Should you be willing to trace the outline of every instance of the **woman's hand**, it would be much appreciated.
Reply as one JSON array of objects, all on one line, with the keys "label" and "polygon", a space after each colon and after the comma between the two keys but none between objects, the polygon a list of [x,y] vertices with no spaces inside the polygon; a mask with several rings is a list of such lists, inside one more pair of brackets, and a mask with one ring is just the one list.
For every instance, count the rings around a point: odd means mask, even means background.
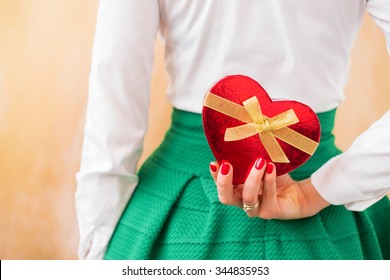
[{"label": "woman's hand", "polygon": [[226,162],[220,166],[215,162],[210,163],[210,172],[217,186],[218,194],[220,202],[226,205],[232,205],[242,208],[247,205],[246,213],[250,217],[259,217],[263,219],[298,219],[313,216],[330,204],[322,198],[311,183],[310,179],[299,181],[295,181],[287,174],[276,177],[276,172],[274,164],[268,163],[263,159],[259,157],[254,164],[244,184],[236,185],[232,185],[233,171],[233,166]]}]

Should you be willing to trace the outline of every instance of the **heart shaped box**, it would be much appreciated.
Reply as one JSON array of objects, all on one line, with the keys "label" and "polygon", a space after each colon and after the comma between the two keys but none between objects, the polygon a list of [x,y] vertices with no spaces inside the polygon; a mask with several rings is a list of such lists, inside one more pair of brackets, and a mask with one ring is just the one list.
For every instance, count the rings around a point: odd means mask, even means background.
[{"label": "heart shaped box", "polygon": [[[232,164],[234,170],[233,177],[233,184],[241,184],[245,182],[247,176],[255,161],[260,157],[275,164],[278,176],[289,172],[297,168],[309,159],[317,147],[320,139],[320,124],[317,116],[311,108],[296,101],[272,101],[265,90],[254,80],[244,75],[232,75],[224,78],[215,84],[205,96],[202,114],[203,125],[205,134],[213,155],[220,164],[225,160]],[[265,123],[260,122],[267,119]]]}]

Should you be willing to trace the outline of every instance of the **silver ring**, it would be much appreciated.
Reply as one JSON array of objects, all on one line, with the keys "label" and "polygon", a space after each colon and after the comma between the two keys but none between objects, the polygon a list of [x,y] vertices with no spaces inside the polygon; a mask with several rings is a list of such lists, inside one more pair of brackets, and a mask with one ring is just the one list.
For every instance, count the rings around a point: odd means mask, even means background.
[{"label": "silver ring", "polygon": [[243,203],[243,210],[247,212],[248,211],[253,210],[257,208],[258,208],[259,204],[258,200],[256,203],[251,205],[246,205],[248,204]]}]

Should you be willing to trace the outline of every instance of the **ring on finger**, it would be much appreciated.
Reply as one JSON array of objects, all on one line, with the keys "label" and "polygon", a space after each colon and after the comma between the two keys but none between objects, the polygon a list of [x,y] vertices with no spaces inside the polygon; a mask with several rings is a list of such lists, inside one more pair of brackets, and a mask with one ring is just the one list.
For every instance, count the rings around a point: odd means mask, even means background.
[{"label": "ring on finger", "polygon": [[248,204],[243,203],[243,209],[245,212],[253,210],[257,208],[258,208],[259,204],[258,200],[255,204],[248,205]]}]

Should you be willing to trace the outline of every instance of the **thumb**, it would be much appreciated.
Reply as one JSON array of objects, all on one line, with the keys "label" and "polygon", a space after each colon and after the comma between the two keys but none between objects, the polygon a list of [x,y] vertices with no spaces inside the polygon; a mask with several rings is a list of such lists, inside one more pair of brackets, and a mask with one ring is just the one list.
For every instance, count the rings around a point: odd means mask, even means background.
[{"label": "thumb", "polygon": [[294,181],[288,173],[281,175],[276,177],[276,186],[277,188],[284,187],[289,185]]},{"label": "thumb", "polygon": [[293,181],[295,181],[291,178],[290,174],[287,173],[276,177],[276,186],[281,185],[279,186],[287,185]]}]

